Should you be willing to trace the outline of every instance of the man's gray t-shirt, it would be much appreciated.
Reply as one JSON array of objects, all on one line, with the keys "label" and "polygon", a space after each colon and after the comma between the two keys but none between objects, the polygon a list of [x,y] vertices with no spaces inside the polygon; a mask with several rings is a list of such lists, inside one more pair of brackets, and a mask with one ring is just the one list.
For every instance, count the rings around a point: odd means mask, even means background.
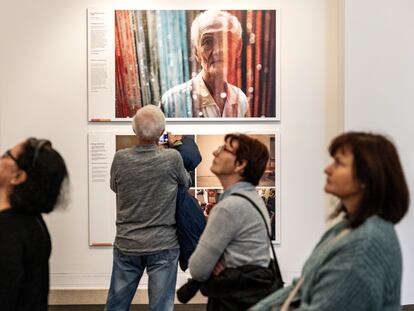
[{"label": "man's gray t-shirt", "polygon": [[190,182],[190,177],[184,167],[182,159],[177,150],[161,148],[154,144],[140,145],[131,148],[120,150],[115,154],[111,168],[111,179],[110,184],[111,188],[116,194],[117,211],[116,224],[117,230],[114,246],[124,253],[135,254],[149,253],[179,247],[176,233],[175,218],[176,200],[178,185],[182,185],[187,188]]}]

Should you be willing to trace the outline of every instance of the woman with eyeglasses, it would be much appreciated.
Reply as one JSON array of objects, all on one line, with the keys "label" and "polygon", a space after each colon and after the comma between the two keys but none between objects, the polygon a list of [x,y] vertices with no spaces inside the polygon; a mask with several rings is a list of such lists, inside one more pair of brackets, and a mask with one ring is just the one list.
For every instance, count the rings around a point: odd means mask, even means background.
[{"label": "woman with eyeglasses", "polygon": [[6,151],[0,158],[0,309],[4,311],[13,310],[47,310],[49,285],[49,267],[48,263],[51,250],[51,242],[48,230],[41,214],[51,212],[62,199],[62,186],[68,175],[64,160],[57,151],[53,149],[50,141],[31,138]]}]

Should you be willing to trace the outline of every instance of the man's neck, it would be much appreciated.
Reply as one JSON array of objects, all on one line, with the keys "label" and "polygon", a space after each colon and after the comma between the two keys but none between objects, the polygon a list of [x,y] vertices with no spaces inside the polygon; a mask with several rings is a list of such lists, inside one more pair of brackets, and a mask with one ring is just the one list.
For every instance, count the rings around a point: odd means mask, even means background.
[{"label": "man's neck", "polygon": [[219,107],[220,111],[220,115],[222,116],[227,98],[227,84],[219,84],[215,87],[205,81],[206,86],[216,105]]},{"label": "man's neck", "polygon": [[209,92],[214,99],[219,99],[223,100],[222,94],[225,93],[227,94],[227,78],[226,80],[224,76],[211,76],[203,70],[202,78]]},{"label": "man's neck", "polygon": [[151,144],[157,145],[158,143],[157,141],[151,140],[143,140],[139,138],[138,139],[137,145],[153,145]]}]

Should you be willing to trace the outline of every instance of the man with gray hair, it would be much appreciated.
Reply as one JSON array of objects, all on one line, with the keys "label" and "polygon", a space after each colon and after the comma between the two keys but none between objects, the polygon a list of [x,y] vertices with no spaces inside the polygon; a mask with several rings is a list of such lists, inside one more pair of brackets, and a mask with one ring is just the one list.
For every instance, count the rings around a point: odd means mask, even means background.
[{"label": "man with gray hair", "polygon": [[165,128],[165,118],[159,107],[149,105],[139,109],[133,120],[133,128],[139,143],[133,147],[117,151],[112,162],[110,177],[110,187],[116,194],[117,210],[116,225],[117,229],[113,253],[113,267],[110,287],[105,310],[128,310],[145,268],[148,275],[149,310],[173,310],[179,250],[175,224],[175,213],[178,184],[188,188],[191,179],[184,167],[180,154],[174,149],[166,149],[158,147],[159,139]]},{"label": "man with gray hair", "polygon": [[227,82],[229,71],[234,69],[240,56],[242,47],[242,26],[236,17],[225,11],[208,10],[199,14],[193,21],[191,29],[191,42],[193,54],[197,62],[201,64],[202,70],[199,74],[194,73],[191,80],[172,88],[164,93],[161,100],[161,107],[166,117],[250,117],[248,99],[241,89]]}]

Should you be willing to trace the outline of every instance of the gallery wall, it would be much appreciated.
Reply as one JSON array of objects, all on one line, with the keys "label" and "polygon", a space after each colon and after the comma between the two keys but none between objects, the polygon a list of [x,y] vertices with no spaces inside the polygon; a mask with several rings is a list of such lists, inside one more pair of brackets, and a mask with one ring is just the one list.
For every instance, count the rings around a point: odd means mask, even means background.
[{"label": "gallery wall", "polygon": [[[100,6],[148,9],[206,9],[206,1],[151,1],[103,1],[79,0],[69,1],[57,0],[19,1],[3,2],[0,12],[0,32],[2,40],[0,52],[0,151],[5,149],[29,136],[48,137],[66,160],[70,174],[70,199],[67,207],[47,216],[46,220],[52,236],[53,248],[51,259],[51,288],[108,288],[112,261],[112,249],[108,247],[90,247],[88,233],[88,162],[87,135],[92,132],[127,132],[131,129],[129,123],[88,123],[87,115],[87,8]],[[281,1],[259,0],[254,2],[213,0],[208,2],[209,8],[280,9],[281,24],[281,122],[256,121],[247,123],[241,121],[204,123],[196,122],[171,122],[167,124],[169,130],[184,133],[198,133],[221,134],[235,131],[264,133],[279,130],[281,139],[281,243],[276,250],[284,278],[289,282],[293,277],[299,275],[301,267],[325,228],[325,214],[330,201],[323,193],[324,176],[323,169],[328,160],[326,147],[331,138],[342,130],[342,108],[339,94],[340,34],[339,24],[340,16],[339,0],[299,0]]]},{"label": "gallery wall", "polygon": [[[346,0],[345,5],[345,67],[345,86],[344,90],[345,98],[345,130],[362,130],[380,132],[390,137],[395,143],[399,150],[403,166],[409,186],[412,202],[414,194],[414,146],[413,142],[414,124],[412,120],[414,113],[414,98],[412,81],[414,81],[414,43],[412,39],[414,26],[414,2],[410,0],[379,1],[369,0]],[[403,255],[403,275],[402,304],[414,304],[414,245],[413,241],[414,233],[414,219],[413,204],[411,204],[409,212],[397,227],[399,237]]]}]

